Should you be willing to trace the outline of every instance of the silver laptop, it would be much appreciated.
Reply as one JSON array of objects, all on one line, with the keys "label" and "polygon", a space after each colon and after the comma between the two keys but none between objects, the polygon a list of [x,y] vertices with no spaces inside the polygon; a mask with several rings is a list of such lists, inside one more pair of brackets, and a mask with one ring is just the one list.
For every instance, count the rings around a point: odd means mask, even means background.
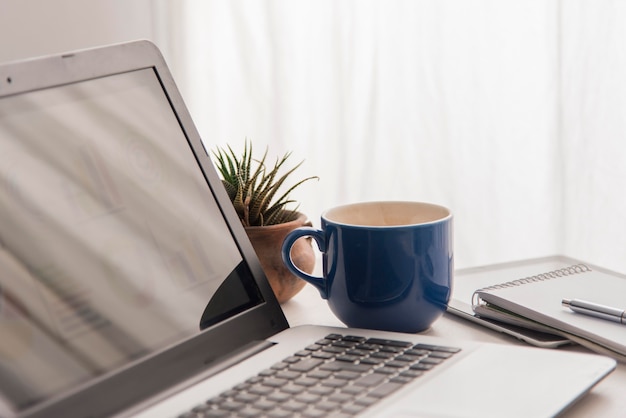
[{"label": "silver laptop", "polygon": [[290,328],[270,288],[164,62],[155,46],[142,41],[1,65],[0,74],[0,417],[69,417],[332,416],[552,416],[567,408],[615,368],[614,360],[596,355],[475,343],[415,335],[312,326]]}]

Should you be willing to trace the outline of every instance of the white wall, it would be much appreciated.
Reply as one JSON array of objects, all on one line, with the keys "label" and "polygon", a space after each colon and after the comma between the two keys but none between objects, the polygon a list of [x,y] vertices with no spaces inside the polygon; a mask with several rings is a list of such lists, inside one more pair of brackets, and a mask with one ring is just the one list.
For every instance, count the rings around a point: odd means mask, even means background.
[{"label": "white wall", "polygon": [[185,0],[183,13],[171,22],[185,28],[177,34],[186,51],[178,62],[184,73],[183,91],[203,137],[211,142],[241,143],[243,137],[252,137],[259,145],[267,143],[275,150],[290,149],[306,159],[305,169],[322,177],[318,185],[307,185],[298,198],[314,221],[323,209],[345,201],[392,198],[436,201],[450,206],[455,214],[456,263],[460,267],[562,253],[626,273],[626,0],[449,0],[269,1],[265,2]]},{"label": "white wall", "polygon": [[563,231],[564,252],[614,270],[626,273],[626,2],[620,0],[578,1],[562,1],[562,58],[561,81],[562,141],[565,150],[557,162],[563,165],[565,174],[563,188],[565,193],[564,216],[566,227]]},{"label": "white wall", "polygon": [[217,1],[187,0],[182,14],[171,24],[182,27],[175,42],[180,47],[181,89],[206,145],[227,143],[239,148],[247,136],[261,152],[266,144],[276,153],[292,151],[296,160],[305,159],[301,175],[320,175],[320,182],[306,184],[292,194],[316,225],[323,210],[342,203],[366,200],[420,200],[448,205],[455,215],[455,255],[457,268],[545,255],[560,252],[561,210],[561,170],[554,162],[559,154],[558,127],[558,0],[460,0],[379,0]]},{"label": "white wall", "polygon": [[136,39],[156,39],[155,24],[159,17],[153,10],[154,1],[146,0],[0,0],[0,62],[56,53]]}]

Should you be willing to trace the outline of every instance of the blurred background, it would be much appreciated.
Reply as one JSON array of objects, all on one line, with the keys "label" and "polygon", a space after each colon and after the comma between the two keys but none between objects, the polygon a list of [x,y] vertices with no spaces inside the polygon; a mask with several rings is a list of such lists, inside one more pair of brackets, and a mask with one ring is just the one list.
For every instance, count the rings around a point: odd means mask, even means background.
[{"label": "blurred background", "polygon": [[455,216],[455,247],[457,268],[556,254],[566,255],[626,273],[626,1],[614,0],[321,0],[231,1],[151,0],[0,0],[0,62],[138,39],[151,39],[162,50],[208,150],[228,144],[239,151],[248,137],[259,155],[268,147],[271,158],[292,151],[292,164],[305,160],[295,177],[317,175],[321,180],[305,184],[292,195],[316,226],[324,209],[344,203],[369,200],[421,200],[450,206]]}]

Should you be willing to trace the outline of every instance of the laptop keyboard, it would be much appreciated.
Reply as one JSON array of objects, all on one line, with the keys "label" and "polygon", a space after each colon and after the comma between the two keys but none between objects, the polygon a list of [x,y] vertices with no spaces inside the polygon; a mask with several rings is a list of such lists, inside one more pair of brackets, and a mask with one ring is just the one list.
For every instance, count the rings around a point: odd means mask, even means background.
[{"label": "laptop keyboard", "polygon": [[405,341],[388,340],[347,335],[331,334],[243,382],[183,414],[178,418],[223,417],[264,417],[273,418],[296,417],[310,418],[325,417],[350,417],[358,414],[439,365],[459,352],[461,348],[410,343]]}]

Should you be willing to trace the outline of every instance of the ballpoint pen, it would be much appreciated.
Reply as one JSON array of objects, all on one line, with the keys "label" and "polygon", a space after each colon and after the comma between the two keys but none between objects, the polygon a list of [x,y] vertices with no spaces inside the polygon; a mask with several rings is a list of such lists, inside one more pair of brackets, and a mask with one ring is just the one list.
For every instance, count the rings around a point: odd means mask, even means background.
[{"label": "ballpoint pen", "polygon": [[619,323],[626,324],[626,310],[617,308],[610,307],[578,299],[562,299],[562,305],[569,308],[573,311],[579,313]]}]

